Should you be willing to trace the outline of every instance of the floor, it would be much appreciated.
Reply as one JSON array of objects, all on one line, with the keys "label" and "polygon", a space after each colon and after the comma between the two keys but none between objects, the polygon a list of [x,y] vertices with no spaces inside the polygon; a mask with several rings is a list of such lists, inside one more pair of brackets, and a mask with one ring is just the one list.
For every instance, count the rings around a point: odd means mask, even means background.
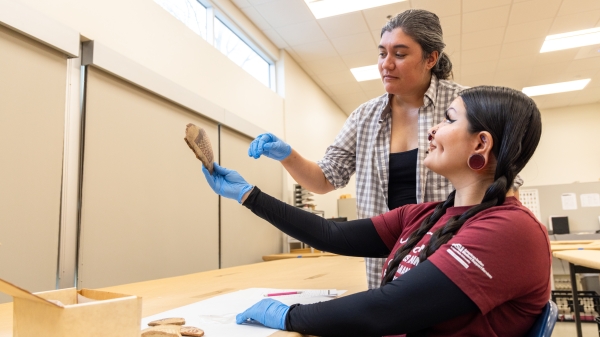
[{"label": "floor", "polygon": [[[552,337],[576,337],[576,328],[574,323],[570,322],[557,322],[552,333]],[[585,322],[587,323],[582,323],[582,337],[600,337],[598,330],[598,325],[594,323],[589,323]]]}]

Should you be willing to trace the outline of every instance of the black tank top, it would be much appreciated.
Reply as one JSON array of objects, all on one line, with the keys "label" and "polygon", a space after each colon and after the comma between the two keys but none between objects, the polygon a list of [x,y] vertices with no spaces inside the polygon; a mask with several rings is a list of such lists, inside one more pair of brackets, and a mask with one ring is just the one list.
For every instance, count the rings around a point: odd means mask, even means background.
[{"label": "black tank top", "polygon": [[390,153],[389,164],[388,200],[388,207],[390,210],[408,204],[416,204],[416,172],[418,148],[404,152],[394,153]]}]

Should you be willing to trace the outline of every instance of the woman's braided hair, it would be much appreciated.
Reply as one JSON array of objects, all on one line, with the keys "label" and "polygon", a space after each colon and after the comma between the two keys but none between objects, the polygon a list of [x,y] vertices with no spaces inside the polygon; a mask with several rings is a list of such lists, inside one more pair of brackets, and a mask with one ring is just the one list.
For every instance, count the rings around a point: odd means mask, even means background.
[{"label": "woman's braided hair", "polygon": [[[462,214],[451,217],[444,226],[434,232],[427,246],[420,251],[419,262],[424,261],[441,246],[450,240],[467,220],[481,211],[494,206],[502,205],[516,175],[522,170],[533,154],[539,142],[541,135],[541,115],[532,99],[519,91],[504,87],[480,86],[464,90],[459,95],[464,103],[469,124],[469,132],[474,133],[486,131],[491,134],[493,141],[492,152],[497,161],[494,176],[494,182],[488,187],[481,203],[472,207]],[[389,263],[382,281],[382,286],[392,280],[402,260],[445,213],[447,208],[454,205],[455,190],[443,202],[437,205],[431,215],[424,220],[418,230],[412,233],[406,243],[395,253],[394,257]]]},{"label": "woman's braided hair", "polygon": [[433,51],[438,51],[439,57],[436,65],[432,68],[432,72],[439,79],[448,79],[452,77],[452,63],[448,55],[443,52],[446,45],[443,41],[443,34],[441,24],[437,15],[431,12],[420,9],[409,9],[391,18],[381,30],[381,37],[386,32],[390,32],[397,28],[402,28],[403,32],[408,35],[420,45],[423,51],[423,60],[427,59]]}]

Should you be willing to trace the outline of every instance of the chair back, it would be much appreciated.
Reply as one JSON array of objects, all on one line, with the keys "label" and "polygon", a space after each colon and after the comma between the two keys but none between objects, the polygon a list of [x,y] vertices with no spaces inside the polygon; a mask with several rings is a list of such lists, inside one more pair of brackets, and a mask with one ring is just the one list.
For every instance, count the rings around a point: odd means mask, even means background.
[{"label": "chair back", "polygon": [[553,301],[549,301],[545,306],[542,312],[536,320],[534,324],[530,330],[524,337],[550,337],[558,317],[558,312],[557,305]]}]

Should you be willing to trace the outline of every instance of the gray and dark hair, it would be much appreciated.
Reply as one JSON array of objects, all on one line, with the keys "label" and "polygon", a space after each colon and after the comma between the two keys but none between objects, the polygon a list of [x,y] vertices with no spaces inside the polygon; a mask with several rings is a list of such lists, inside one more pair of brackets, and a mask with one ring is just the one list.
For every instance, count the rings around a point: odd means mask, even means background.
[{"label": "gray and dark hair", "polygon": [[390,32],[397,28],[402,28],[403,32],[411,37],[420,45],[423,50],[423,60],[427,59],[434,51],[438,51],[439,57],[436,65],[432,68],[432,72],[439,79],[448,79],[453,77],[452,70],[452,63],[447,54],[443,52],[446,45],[443,41],[443,36],[441,24],[438,16],[431,12],[420,9],[409,9],[391,18],[382,29],[381,36],[386,32]]}]

